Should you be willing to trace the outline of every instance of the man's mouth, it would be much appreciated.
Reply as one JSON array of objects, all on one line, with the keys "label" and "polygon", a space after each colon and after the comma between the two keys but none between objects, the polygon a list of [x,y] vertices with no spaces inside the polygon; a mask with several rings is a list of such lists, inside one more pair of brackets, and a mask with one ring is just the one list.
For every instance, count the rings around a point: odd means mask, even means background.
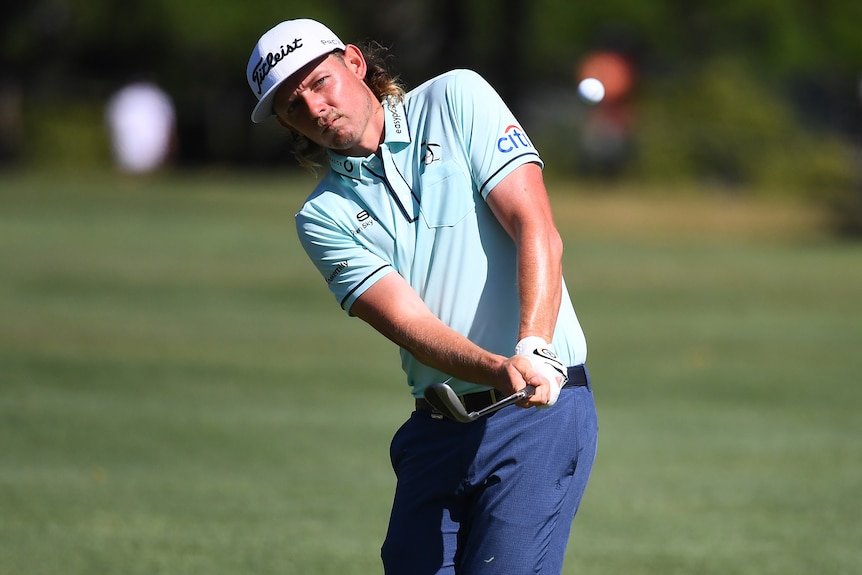
[{"label": "man's mouth", "polygon": [[321,132],[325,133],[330,131],[333,129],[333,125],[336,123],[339,118],[336,116],[329,118],[320,123]]}]

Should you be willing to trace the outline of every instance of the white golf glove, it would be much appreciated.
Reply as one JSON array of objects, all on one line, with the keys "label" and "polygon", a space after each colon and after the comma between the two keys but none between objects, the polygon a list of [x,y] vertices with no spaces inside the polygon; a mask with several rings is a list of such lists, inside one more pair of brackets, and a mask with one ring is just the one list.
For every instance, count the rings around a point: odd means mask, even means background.
[{"label": "white golf glove", "polygon": [[534,370],[547,379],[551,385],[551,395],[547,405],[541,407],[552,407],[558,400],[561,388],[566,384],[568,379],[566,368],[559,360],[553,350],[552,346],[542,338],[537,336],[528,336],[519,341],[515,349],[515,354],[527,357],[530,361]]}]

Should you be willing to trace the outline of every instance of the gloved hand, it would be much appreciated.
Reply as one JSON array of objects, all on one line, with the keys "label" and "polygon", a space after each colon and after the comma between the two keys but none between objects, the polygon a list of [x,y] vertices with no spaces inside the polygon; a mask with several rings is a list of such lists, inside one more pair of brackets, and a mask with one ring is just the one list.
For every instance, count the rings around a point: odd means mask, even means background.
[{"label": "gloved hand", "polygon": [[551,395],[546,407],[552,407],[559,398],[560,390],[568,382],[567,371],[554,352],[551,345],[542,338],[537,336],[528,336],[519,341],[515,349],[516,355],[521,355],[528,358],[536,372],[547,379],[551,385]]}]

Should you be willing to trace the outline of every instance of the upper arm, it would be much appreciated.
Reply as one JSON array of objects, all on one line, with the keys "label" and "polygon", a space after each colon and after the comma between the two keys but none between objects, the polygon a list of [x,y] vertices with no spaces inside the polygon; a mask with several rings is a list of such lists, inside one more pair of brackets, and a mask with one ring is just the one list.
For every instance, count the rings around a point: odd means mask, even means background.
[{"label": "upper arm", "polygon": [[537,164],[528,163],[518,167],[504,178],[488,195],[487,202],[495,216],[506,231],[517,243],[525,232],[534,231],[556,234],[550,203],[543,180],[541,168]]}]

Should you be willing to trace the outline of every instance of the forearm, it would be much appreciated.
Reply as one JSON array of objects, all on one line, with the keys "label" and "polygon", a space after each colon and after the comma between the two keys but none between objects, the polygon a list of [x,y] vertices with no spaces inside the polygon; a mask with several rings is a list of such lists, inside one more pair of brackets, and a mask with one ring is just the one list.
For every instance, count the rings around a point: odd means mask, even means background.
[{"label": "forearm", "polygon": [[515,240],[518,245],[518,280],[520,307],[519,339],[528,336],[539,336],[549,342],[552,340],[562,296],[562,242],[555,228],[549,228],[545,226],[538,229],[522,229]]},{"label": "forearm", "polygon": [[390,273],[379,280],[354,302],[350,311],[386,337],[410,353],[420,362],[460,380],[493,387],[508,395],[530,384],[537,388],[531,399],[526,400],[527,405],[542,405],[551,401],[551,387],[548,379],[539,374],[528,357],[516,354],[508,358],[485,350],[445,324],[430,311],[418,295],[398,273]]},{"label": "forearm", "polygon": [[415,357],[419,362],[461,380],[483,385],[487,385],[511,392],[514,373],[508,371],[507,358],[485,350],[451,328],[431,313],[419,297],[398,274],[393,273],[381,279],[361,296],[352,306],[351,312]]},{"label": "forearm", "polygon": [[508,386],[508,378],[501,378],[507,358],[490,352],[480,347],[433,316],[428,316],[400,325],[392,326],[391,333],[385,335],[407,351],[421,363],[461,380],[499,388],[504,381]]},{"label": "forearm", "polygon": [[515,243],[518,253],[518,295],[520,299],[521,312],[518,330],[519,339],[528,336],[538,336],[550,342],[553,338],[563,292],[563,243],[555,224],[540,167],[534,164],[526,164],[515,170],[493,189],[488,197],[488,204],[500,223]]},{"label": "forearm", "polygon": [[544,185],[540,168],[534,164],[527,164],[515,170],[491,191],[488,197],[488,203],[500,223],[515,243],[518,261],[518,284],[520,303],[519,339],[528,336],[538,336],[548,341],[552,340],[562,295],[562,241],[554,223],[550,204]]}]

